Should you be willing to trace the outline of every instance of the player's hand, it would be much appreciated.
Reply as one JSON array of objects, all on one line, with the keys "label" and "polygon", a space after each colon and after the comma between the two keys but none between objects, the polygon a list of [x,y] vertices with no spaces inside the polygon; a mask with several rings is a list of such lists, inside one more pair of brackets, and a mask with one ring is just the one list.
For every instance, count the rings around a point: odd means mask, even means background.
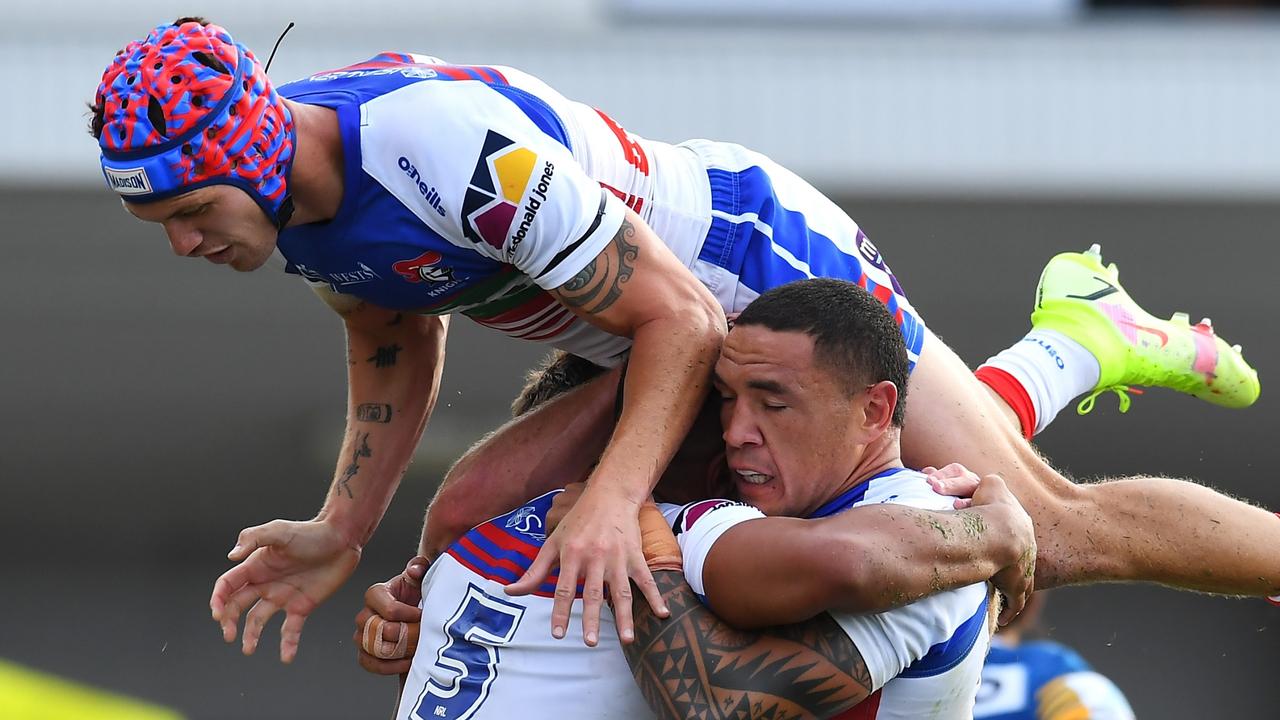
[{"label": "player's hand", "polygon": [[981,480],[978,475],[959,463],[951,463],[940,469],[930,466],[921,469],[934,491],[940,494],[956,497],[954,505],[956,509],[962,509],[971,505],[973,496]]},{"label": "player's hand", "polygon": [[1029,515],[1018,501],[1000,475],[993,474],[982,477],[974,488],[969,502],[971,507],[999,511],[994,517],[999,537],[1008,540],[1008,564],[990,580],[996,588],[1004,597],[1006,602],[999,618],[999,624],[1005,625],[1012,621],[1024,608],[1033,591],[1037,548],[1034,526]]},{"label": "player's hand", "polygon": [[572,508],[576,506],[586,488],[586,482],[575,482],[565,486],[562,492],[556,495],[545,517],[545,531],[547,535],[552,534]]},{"label": "player's hand", "polygon": [[353,638],[358,649],[358,662],[366,671],[381,675],[399,675],[409,672],[419,636],[421,612],[418,606],[421,601],[421,583],[430,564],[425,558],[418,556],[410,560],[402,572],[388,581],[371,585],[364,595],[365,606],[355,618],[356,631]]},{"label": "player's hand", "polygon": [[582,627],[585,644],[595,646],[598,642],[599,618],[604,598],[604,586],[607,581],[619,638],[624,644],[634,641],[631,582],[634,582],[659,617],[667,617],[669,613],[644,558],[638,523],[639,505],[601,486],[588,486],[576,505],[562,519],[558,528],[549,536],[535,560],[519,581],[507,586],[506,592],[512,596],[532,593],[558,564],[560,569],[552,611],[552,636],[564,638],[575,599],[578,581],[583,581]]},{"label": "player's hand", "polygon": [[285,619],[281,627],[280,659],[287,664],[295,658],[304,621],[316,607],[335,592],[351,574],[359,561],[361,549],[351,545],[337,529],[322,520],[298,521],[275,520],[268,523],[242,530],[228,558],[240,562],[217,579],[210,601],[213,619],[221,625],[224,640],[229,643],[235,640],[241,613],[247,609],[242,646],[244,654],[253,654],[266,624],[277,611],[284,610]]}]

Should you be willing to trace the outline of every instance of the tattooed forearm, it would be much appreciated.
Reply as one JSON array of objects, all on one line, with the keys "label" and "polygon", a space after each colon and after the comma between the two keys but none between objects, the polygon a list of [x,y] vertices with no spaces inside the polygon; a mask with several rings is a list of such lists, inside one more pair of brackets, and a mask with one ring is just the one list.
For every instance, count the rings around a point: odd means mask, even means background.
[{"label": "tattooed forearm", "polygon": [[343,471],[338,480],[339,487],[347,493],[349,499],[353,499],[354,495],[349,483],[360,471],[359,459],[373,456],[368,443],[369,432],[358,436],[356,442],[357,446],[353,449],[351,462]]},{"label": "tattooed forearm", "polygon": [[374,355],[366,358],[367,362],[373,363],[376,368],[383,368],[395,366],[397,361],[398,354],[403,348],[397,344],[393,344],[386,346],[379,346],[376,350]]},{"label": "tattooed forearm", "polygon": [[853,706],[872,693],[870,673],[860,653],[836,622],[825,613],[807,622],[749,633],[732,628],[709,611],[699,600],[677,571],[658,571],[654,576],[672,614],[666,621],[654,616],[646,603],[635,604],[636,641],[623,649],[636,681],[651,708],[661,718],[826,718]]},{"label": "tattooed forearm", "polygon": [[392,417],[392,406],[389,404],[375,403],[365,403],[357,406],[355,414],[356,420],[362,422],[385,423],[389,423]]},{"label": "tattooed forearm", "polygon": [[558,289],[557,294],[566,306],[593,314],[607,310],[623,294],[621,285],[631,278],[639,250],[638,244],[634,243],[635,227],[628,221],[624,220],[621,227],[603,251],[577,274]]}]

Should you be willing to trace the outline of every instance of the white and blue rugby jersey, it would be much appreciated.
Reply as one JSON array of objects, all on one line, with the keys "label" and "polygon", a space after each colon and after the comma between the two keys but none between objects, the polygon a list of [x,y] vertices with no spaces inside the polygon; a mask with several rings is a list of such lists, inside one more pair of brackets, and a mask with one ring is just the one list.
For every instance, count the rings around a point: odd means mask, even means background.
[{"label": "white and blue rugby jersey", "polygon": [[999,634],[994,638],[982,675],[982,685],[977,696],[974,717],[979,720],[1134,720],[1134,712],[1120,689],[1108,678],[1096,672],[1072,649],[1052,641],[1030,641],[1011,646],[1003,643]]},{"label": "white and blue rugby jersey", "polygon": [[420,640],[396,716],[398,720],[457,720],[495,718],[563,720],[567,718],[637,720],[653,717],[633,679],[620,646],[610,609],[602,608],[598,647],[585,647],[581,636],[580,605],[576,605],[564,639],[555,641],[550,634],[553,595],[558,573],[554,573],[534,596],[509,597],[502,588],[524,574],[544,542],[544,519],[558,490],[535,499],[520,508],[479,525],[454,543],[433,563],[424,579]]},{"label": "white and blue rugby jersey", "polygon": [[545,293],[571,279],[604,248],[621,226],[626,206],[634,210],[713,293],[728,314],[740,311],[763,290],[793,280],[823,275],[858,282],[888,306],[902,328],[913,364],[923,341],[923,327],[878,251],[847,215],[809,185],[765,157],[735,145],[698,140],[672,146],[631,135],[601,111],[563,97],[540,80],[512,68],[454,65],[426,56],[387,52],[364,62],[280,86],[281,95],[294,101],[333,108],[337,112],[344,154],[344,195],[332,221],[285,228],[278,239],[289,272],[387,308],[430,314],[459,313],[517,338],[546,342],[601,364],[615,364],[630,344],[579,320]]},{"label": "white and blue rugby jersey", "polygon": [[[836,717],[842,720],[957,720],[971,718],[983,664],[989,644],[989,588],[984,582],[927,597],[909,605],[882,613],[868,614],[830,613],[859,650],[870,672],[875,692],[856,707]],[[700,596],[704,591],[702,569],[711,548],[726,530],[739,523],[765,517],[757,508],[725,500],[710,500],[679,507],[665,506],[664,511],[673,523],[683,552],[686,580]],[[933,510],[951,510],[953,498],[934,493],[921,473],[897,468],[880,474],[825,504],[812,517],[826,517],[860,505],[892,503]]]}]

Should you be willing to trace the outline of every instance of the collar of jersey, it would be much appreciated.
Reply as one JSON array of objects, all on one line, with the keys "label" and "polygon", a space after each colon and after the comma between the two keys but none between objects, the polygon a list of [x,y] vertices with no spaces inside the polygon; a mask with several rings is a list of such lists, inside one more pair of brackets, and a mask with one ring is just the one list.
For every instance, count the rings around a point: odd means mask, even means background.
[{"label": "collar of jersey", "polygon": [[856,486],[824,504],[809,516],[813,519],[834,515],[847,509],[863,499],[871,482],[877,479],[890,476],[906,470],[900,467],[887,469],[868,478]]},{"label": "collar of jersey", "polygon": [[327,222],[312,223],[283,229],[280,234],[282,241],[290,235],[304,235],[309,230],[323,229],[323,237],[329,237],[342,232],[351,225],[356,213],[362,186],[363,173],[359,131],[360,125],[360,104],[353,102],[339,104],[315,103],[334,109],[338,115],[343,161],[343,177],[342,198],[335,216]]}]

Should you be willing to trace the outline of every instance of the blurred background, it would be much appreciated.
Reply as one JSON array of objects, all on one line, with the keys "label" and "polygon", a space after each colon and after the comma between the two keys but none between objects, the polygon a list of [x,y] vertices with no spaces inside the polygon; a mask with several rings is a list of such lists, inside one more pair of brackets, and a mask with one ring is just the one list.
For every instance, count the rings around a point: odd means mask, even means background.
[{"label": "blurred background", "polygon": [[[103,186],[83,107],[115,50],[178,15],[205,14],[265,58],[286,23],[297,22],[271,67],[277,83],[351,63],[386,49],[426,52],[455,62],[515,65],[608,112],[636,134],[671,142],[699,136],[735,141],[771,155],[835,197],[877,242],[929,324],[974,365],[1023,335],[1039,270],[1054,253],[1100,243],[1132,294],[1152,312],[1211,316],[1220,334],[1242,345],[1269,388],[1280,373],[1272,267],[1280,255],[1273,237],[1280,212],[1280,17],[1268,2],[1119,2],[1102,0],[473,0],[466,2],[175,3],[140,0],[125,5],[61,0],[9,4],[0,28],[0,55],[16,87],[0,116],[0,222],[5,334],[0,355],[0,488],[0,673],[22,667],[164,706],[188,718],[363,718],[389,715],[396,683],[358,671],[350,636],[362,589],[397,572],[415,549],[423,508],[449,461],[505,416],[508,402],[541,352],[460,321],[454,327],[440,404],[408,476],[351,583],[309,620],[296,664],[280,666],[273,627],[255,658],[223,644],[206,608],[210,589],[240,528],[279,517],[305,519],[316,511],[329,484],[346,406],[341,324],[298,280],[271,269],[247,275],[171,257],[160,229],[133,221]],[[1213,598],[1148,587],[1104,586],[1056,591],[1043,623],[1049,635],[1074,646],[1127,693],[1140,718],[1276,717],[1280,611],[1259,601]],[[1087,419],[1065,412],[1040,445],[1058,465],[1079,479],[1141,473],[1191,477],[1270,507],[1280,507],[1275,481],[1280,405],[1270,390],[1253,409],[1231,412],[1158,390],[1139,398],[1124,417],[1105,398]],[[6,719],[42,716],[10,708]]]}]

